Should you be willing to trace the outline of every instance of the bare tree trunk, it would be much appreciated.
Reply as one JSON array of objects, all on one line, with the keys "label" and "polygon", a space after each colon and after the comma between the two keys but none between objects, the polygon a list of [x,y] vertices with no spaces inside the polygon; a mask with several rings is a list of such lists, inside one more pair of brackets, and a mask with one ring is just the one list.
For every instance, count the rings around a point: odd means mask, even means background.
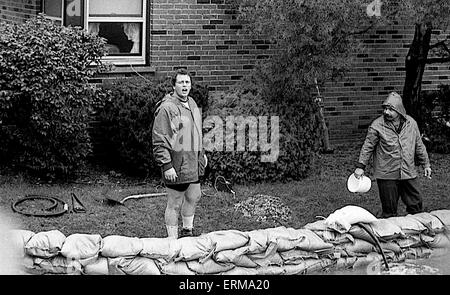
[{"label": "bare tree trunk", "polygon": [[413,117],[418,123],[420,130],[423,130],[422,126],[423,122],[421,121],[422,115],[420,103],[420,96],[422,80],[427,60],[428,53],[430,49],[430,46],[432,27],[431,23],[427,23],[423,24],[415,24],[415,32],[413,40],[408,52],[405,63],[406,73],[403,92],[403,102],[407,113]]}]

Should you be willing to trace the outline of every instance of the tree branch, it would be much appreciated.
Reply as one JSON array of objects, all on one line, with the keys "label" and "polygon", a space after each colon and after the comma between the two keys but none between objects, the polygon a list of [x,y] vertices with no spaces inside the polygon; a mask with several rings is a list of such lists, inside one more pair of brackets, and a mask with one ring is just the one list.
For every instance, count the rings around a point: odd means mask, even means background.
[{"label": "tree branch", "polygon": [[445,40],[441,40],[443,41],[440,41],[432,45],[430,45],[430,49],[433,49],[438,47],[442,47],[446,52],[450,54],[450,50],[447,45],[446,46]]}]

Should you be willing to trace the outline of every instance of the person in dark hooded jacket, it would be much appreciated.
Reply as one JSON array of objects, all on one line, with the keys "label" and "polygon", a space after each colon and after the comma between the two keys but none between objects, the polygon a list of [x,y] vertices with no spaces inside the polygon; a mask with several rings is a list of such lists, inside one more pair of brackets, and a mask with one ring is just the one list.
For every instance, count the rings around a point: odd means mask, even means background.
[{"label": "person in dark hooded jacket", "polygon": [[416,164],[423,166],[425,176],[431,179],[431,168],[428,154],[422,140],[416,121],[406,113],[401,96],[395,92],[391,92],[383,103],[383,114],[372,122],[368,129],[367,135],[361,149],[358,162],[354,174],[356,178],[360,178],[371,157],[373,157],[373,174],[377,181],[382,208],[381,218],[386,218],[397,215],[398,201],[400,197],[406,207],[406,211],[412,215],[423,211],[423,203],[421,195]]}]

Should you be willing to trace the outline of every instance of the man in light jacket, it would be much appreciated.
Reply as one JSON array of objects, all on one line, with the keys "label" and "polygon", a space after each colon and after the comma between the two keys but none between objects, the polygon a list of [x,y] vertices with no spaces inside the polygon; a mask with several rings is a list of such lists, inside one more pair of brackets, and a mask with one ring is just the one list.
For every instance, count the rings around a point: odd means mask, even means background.
[{"label": "man in light jacket", "polygon": [[383,103],[383,115],[374,120],[368,129],[367,136],[361,149],[357,166],[354,172],[355,177],[359,178],[364,174],[364,170],[371,157],[373,157],[373,173],[377,181],[382,208],[381,218],[386,218],[397,215],[398,201],[400,197],[406,207],[406,211],[410,214],[422,212],[423,206],[415,160],[424,167],[424,176],[431,178],[431,169],[428,155],[416,122],[413,118],[407,115],[400,94],[392,92]]},{"label": "man in light jacket", "polygon": [[164,97],[156,110],[152,133],[153,152],[156,163],[160,166],[168,197],[165,213],[165,221],[168,237],[178,238],[178,221],[180,210],[183,225],[180,233],[181,237],[194,235],[193,230],[193,223],[196,206],[201,197],[200,178],[204,173],[207,160],[202,144],[202,120],[201,113],[196,103],[189,95],[191,88],[191,75],[184,69],[179,69],[172,78],[173,92]]}]

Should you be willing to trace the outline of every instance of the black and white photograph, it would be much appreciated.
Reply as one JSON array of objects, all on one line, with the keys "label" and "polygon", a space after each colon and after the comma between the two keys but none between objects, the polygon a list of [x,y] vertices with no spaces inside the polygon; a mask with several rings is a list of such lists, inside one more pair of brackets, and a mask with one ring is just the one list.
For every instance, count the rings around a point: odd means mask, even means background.
[{"label": "black and white photograph", "polygon": [[108,289],[149,284],[171,294],[277,294],[283,289],[293,290],[310,281],[312,288],[351,287],[358,281],[368,290],[392,280],[397,287],[429,284],[416,279],[450,276],[450,1],[439,0],[0,0],[0,275],[16,285],[22,280],[46,285],[61,278],[65,288],[88,282],[97,286],[102,276]]}]

